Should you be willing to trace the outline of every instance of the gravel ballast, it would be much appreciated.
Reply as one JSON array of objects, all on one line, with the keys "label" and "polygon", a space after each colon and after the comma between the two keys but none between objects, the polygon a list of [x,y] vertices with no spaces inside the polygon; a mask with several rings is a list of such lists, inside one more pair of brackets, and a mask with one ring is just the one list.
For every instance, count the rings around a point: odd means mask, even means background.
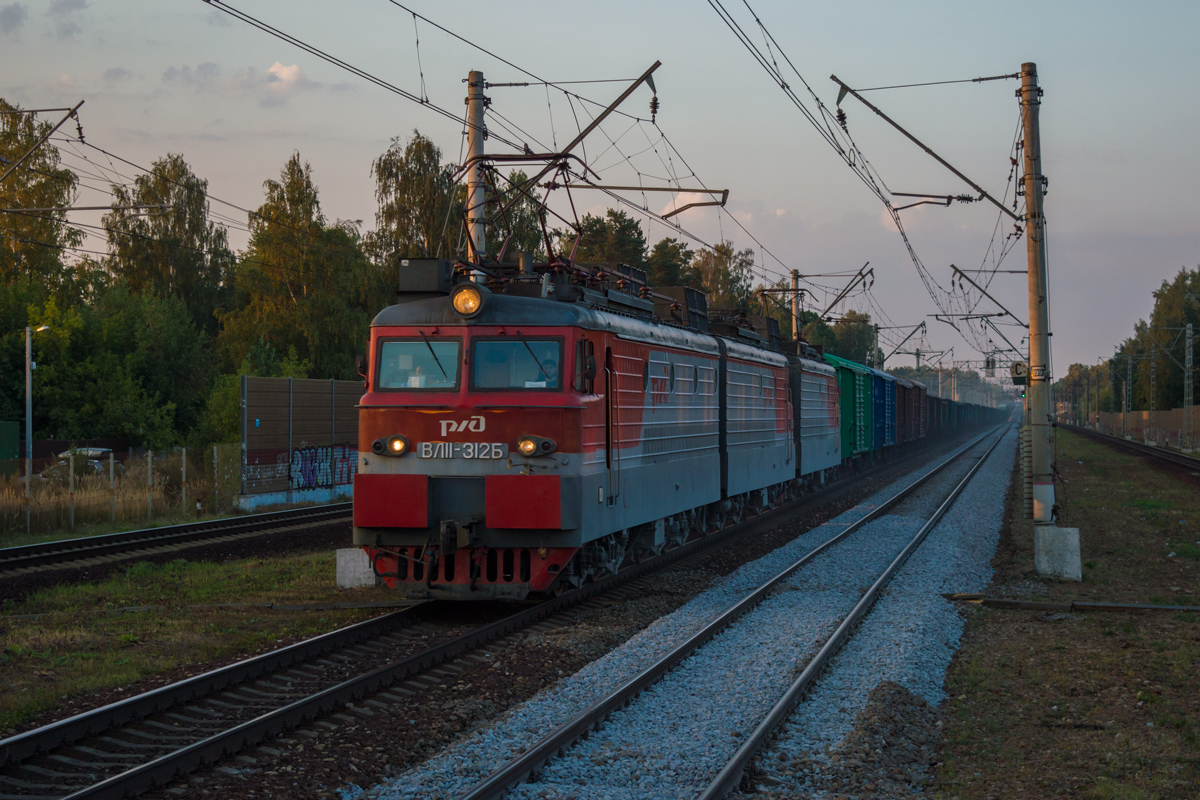
[{"label": "gravel ballast", "polygon": [[[514,797],[689,797],[710,780],[876,576],[915,533],[938,501],[973,463],[966,459],[936,478],[919,495],[814,559],[750,614],[707,645],[589,738],[550,764],[540,783],[516,787]],[[364,793],[368,797],[402,798],[453,797],[462,793],[587,706],[638,673],[796,559],[929,470],[928,466],[896,482],[859,506],[741,569],[621,646],[508,714],[493,726],[473,732],[422,765]]]},{"label": "gravel ballast", "polygon": [[873,762],[862,755],[858,769],[848,769],[844,742],[867,705],[872,691],[884,681],[892,681],[932,707],[945,699],[944,676],[962,635],[964,619],[959,609],[939,595],[954,592],[983,592],[992,576],[990,561],[996,550],[1016,445],[1016,433],[1009,432],[936,528],[905,565],[856,634],[836,656],[817,685],[797,707],[773,747],[759,756],[754,779],[769,796],[789,796],[795,792],[820,798],[826,794],[871,797],[883,795],[877,767],[886,767],[885,776],[894,784],[902,784],[910,795],[929,779],[929,761],[888,763],[883,747]]}]

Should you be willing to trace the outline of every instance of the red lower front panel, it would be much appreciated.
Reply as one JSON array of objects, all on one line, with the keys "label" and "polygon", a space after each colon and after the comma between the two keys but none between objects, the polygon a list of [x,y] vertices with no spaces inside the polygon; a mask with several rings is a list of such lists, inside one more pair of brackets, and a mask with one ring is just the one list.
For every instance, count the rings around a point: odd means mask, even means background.
[{"label": "red lower front panel", "polygon": [[485,479],[486,526],[490,528],[509,529],[517,528],[530,529],[561,529],[561,492],[560,477],[552,475],[488,475]]},{"label": "red lower front panel", "polygon": [[[432,553],[420,547],[366,548],[376,575],[380,576],[389,587],[418,586],[443,587],[478,593],[481,599],[497,593],[522,597],[526,591],[538,592],[547,590],[579,548],[464,548],[431,564]],[[509,587],[522,590],[516,593],[505,591]]]},{"label": "red lower front panel", "polygon": [[429,514],[429,486],[428,477],[424,475],[390,474],[371,474],[357,473],[354,477],[354,495],[353,518],[355,527],[426,528],[430,525]]}]

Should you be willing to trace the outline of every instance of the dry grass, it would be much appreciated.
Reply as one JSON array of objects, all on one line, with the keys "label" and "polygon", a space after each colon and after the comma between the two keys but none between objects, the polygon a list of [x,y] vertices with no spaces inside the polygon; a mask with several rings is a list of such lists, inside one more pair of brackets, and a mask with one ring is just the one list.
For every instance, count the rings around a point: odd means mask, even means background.
[{"label": "dry grass", "polygon": [[[222,663],[291,641],[343,626],[380,612],[367,610],[294,612],[259,609],[189,609],[187,605],[215,603],[303,603],[396,600],[393,592],[381,588],[347,592],[336,589],[334,553],[317,553],[267,560],[253,559],[219,564],[178,561],[161,565],[139,562],[99,583],[57,587],[39,592],[22,603],[5,603],[0,632],[0,737],[42,714],[76,706],[96,705],[98,695],[108,700],[135,684],[142,689],[155,682],[200,671],[200,665]],[[155,610],[124,613],[100,613],[138,606],[164,606]],[[12,619],[16,615],[43,614],[37,619]]]},{"label": "dry grass", "polygon": [[86,459],[77,456],[74,497],[65,461],[36,475],[31,483],[31,533],[27,535],[24,514],[24,483],[22,475],[0,476],[0,546],[10,546],[73,536],[86,536],[144,527],[196,520],[199,501],[203,518],[229,512],[239,487],[239,445],[219,446],[217,462],[214,466],[212,449],[188,452],[187,504],[184,508],[182,476],[183,459],[180,451],[154,454],[152,481],[146,457],[134,457],[118,465],[111,485],[106,461],[100,474],[88,474]]},{"label": "dry grass", "polygon": [[[983,609],[972,616],[947,678],[946,735],[938,774],[943,798],[1073,798],[1158,800],[1200,797],[1200,614],[1149,613],[1141,614],[1098,613],[1069,615]],[[1010,521],[994,564],[998,570],[988,593],[1054,600],[1080,599],[1192,605],[1200,596],[1200,564],[1183,545],[1200,540],[1200,498],[1193,478],[1146,467],[1139,459],[1060,430],[1057,464],[1066,481],[1067,525],[1080,528],[1084,573],[1083,583],[1043,581],[1033,572],[1032,527],[1020,517],[1019,485],[1009,497]]]}]

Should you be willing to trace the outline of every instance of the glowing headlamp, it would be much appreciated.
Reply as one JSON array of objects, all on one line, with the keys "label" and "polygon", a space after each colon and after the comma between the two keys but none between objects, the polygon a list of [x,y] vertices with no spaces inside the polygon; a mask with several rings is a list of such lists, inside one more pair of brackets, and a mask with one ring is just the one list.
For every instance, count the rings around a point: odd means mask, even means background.
[{"label": "glowing headlamp", "polygon": [[406,437],[402,435],[395,435],[388,437],[375,440],[372,444],[372,451],[378,455],[382,455],[398,457],[406,454],[409,450],[409,443]]},{"label": "glowing headlamp", "polygon": [[478,315],[486,304],[485,295],[490,292],[484,287],[474,283],[463,283],[454,287],[451,293],[451,303],[456,313],[465,318],[472,318]]},{"label": "glowing headlamp", "polygon": [[528,457],[549,455],[555,451],[556,447],[556,443],[551,439],[529,435],[522,435],[517,442],[517,450],[524,456]]}]

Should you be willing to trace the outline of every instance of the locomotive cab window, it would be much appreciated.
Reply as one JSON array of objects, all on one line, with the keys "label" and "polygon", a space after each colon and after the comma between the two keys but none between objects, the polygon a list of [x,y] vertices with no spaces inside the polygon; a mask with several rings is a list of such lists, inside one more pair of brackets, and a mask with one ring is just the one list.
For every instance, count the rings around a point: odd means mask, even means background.
[{"label": "locomotive cab window", "polygon": [[539,390],[559,390],[562,384],[562,356],[563,344],[561,339],[541,339],[525,337],[518,334],[517,338],[509,336],[498,339],[474,339],[472,345],[472,388],[486,390],[522,389]]},{"label": "locomotive cab window", "polygon": [[423,338],[381,341],[379,348],[377,388],[384,390],[453,390],[458,387],[461,340],[427,337]]}]

